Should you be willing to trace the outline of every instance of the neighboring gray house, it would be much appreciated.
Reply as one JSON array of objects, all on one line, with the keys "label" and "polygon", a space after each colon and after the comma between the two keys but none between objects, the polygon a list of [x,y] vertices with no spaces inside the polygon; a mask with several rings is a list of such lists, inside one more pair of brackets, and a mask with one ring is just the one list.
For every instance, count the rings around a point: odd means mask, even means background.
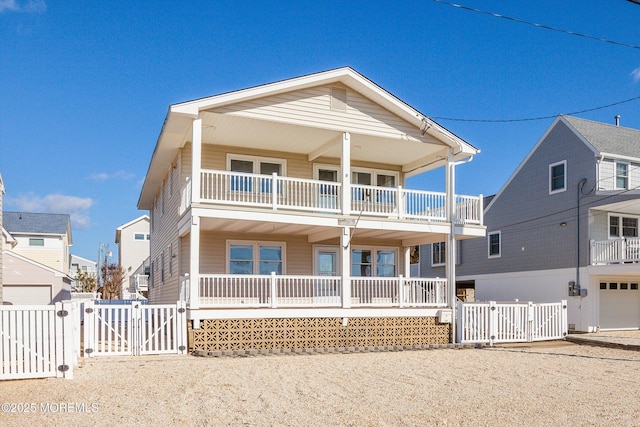
[{"label": "neighboring gray house", "polygon": [[[640,215],[640,131],[568,116],[559,116],[549,128],[495,197],[485,199],[484,222],[487,227],[487,238],[457,242],[457,276],[458,296],[466,288],[474,289],[476,300],[521,300],[539,302],[568,300],[569,325],[576,330],[590,332],[602,329],[640,329],[640,241],[638,230]],[[420,271],[423,278],[444,275],[444,259],[443,244],[422,245]]]}]

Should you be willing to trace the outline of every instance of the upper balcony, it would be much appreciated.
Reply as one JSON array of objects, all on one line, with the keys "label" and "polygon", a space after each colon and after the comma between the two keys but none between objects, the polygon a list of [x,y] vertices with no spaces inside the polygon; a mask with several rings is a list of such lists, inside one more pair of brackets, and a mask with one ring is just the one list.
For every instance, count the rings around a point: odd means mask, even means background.
[{"label": "upper balcony", "polygon": [[[450,221],[447,214],[447,193],[405,189],[401,187],[385,187],[366,185],[351,184],[349,190],[348,206],[344,206],[343,189],[342,183],[280,176],[276,174],[267,175],[211,170],[202,170],[200,174],[200,203],[226,205],[247,208],[261,208],[269,210],[332,215],[339,214],[369,217],[387,218],[404,221],[452,222],[459,225],[483,225],[482,196],[471,196],[455,195],[455,215]],[[180,212],[180,216],[192,205],[192,187],[190,179],[182,189]]]},{"label": "upper balcony", "polygon": [[590,265],[604,265],[630,263],[636,263],[640,262],[640,238],[628,238],[622,237],[622,238],[600,241],[592,240],[590,247]]}]

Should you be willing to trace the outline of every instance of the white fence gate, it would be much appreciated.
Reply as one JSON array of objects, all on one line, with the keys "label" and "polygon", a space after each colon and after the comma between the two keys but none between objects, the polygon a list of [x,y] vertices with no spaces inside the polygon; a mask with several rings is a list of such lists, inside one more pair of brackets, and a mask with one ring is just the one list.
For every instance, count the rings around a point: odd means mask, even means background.
[{"label": "white fence gate", "polygon": [[84,307],[84,357],[91,357],[105,355],[136,355],[169,353],[186,354],[187,350],[186,321],[186,312],[185,303],[180,301],[175,304],[161,305],[144,305],[136,301],[126,304],[100,305],[96,304],[92,301],[87,301]]},{"label": "white fence gate", "polygon": [[460,343],[488,343],[525,342],[548,340],[564,339],[568,333],[567,312],[567,301],[563,300],[559,303],[498,303],[494,301],[479,303],[458,303],[458,332],[457,336]]},{"label": "white fence gate", "polygon": [[75,302],[66,302],[53,305],[0,306],[0,380],[13,379],[56,377],[69,379],[73,377],[73,369],[77,364],[80,347],[79,322],[79,305]]}]

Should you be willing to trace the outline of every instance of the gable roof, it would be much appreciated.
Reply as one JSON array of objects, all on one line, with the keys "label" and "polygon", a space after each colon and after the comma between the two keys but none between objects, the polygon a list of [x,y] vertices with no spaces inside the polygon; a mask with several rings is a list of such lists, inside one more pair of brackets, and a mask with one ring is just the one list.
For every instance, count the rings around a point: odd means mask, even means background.
[{"label": "gable roof", "polygon": [[[425,153],[426,147],[437,147],[437,151],[454,148],[455,160],[467,159],[477,154],[479,150],[354,70],[349,67],[335,69],[185,102],[170,106],[152,155],[138,203],[139,209],[149,209],[177,152],[190,137],[193,120],[200,117],[203,121],[203,144],[206,132],[229,135],[235,132],[243,132],[242,145],[238,140],[233,143],[248,149],[246,142],[260,139],[262,145],[268,137],[276,138],[281,145],[277,148],[268,147],[275,151],[307,150],[303,154],[316,153],[335,140],[340,132],[353,132],[351,142],[355,147],[363,145],[355,140],[359,137],[368,138],[369,144],[393,143],[398,146],[375,159],[368,158],[367,161],[389,163],[390,157],[395,157],[409,175],[443,165],[443,154]],[[354,129],[345,128],[343,117],[321,127],[318,121],[309,119],[306,111],[302,111],[297,120],[285,123],[277,113],[266,120],[257,120],[229,112],[236,107],[248,109],[259,104],[258,100],[334,85],[349,89],[374,106],[393,115],[396,123],[402,123],[405,130],[396,132],[393,136],[376,134],[365,126]],[[360,156],[371,155],[376,150],[360,150]],[[278,125],[289,126],[284,133]],[[218,123],[223,117],[227,122]],[[365,113],[372,113],[367,108]],[[352,156],[357,155],[354,149]]]},{"label": "gable roof", "polygon": [[640,159],[640,130],[632,129],[599,122],[592,121],[575,117],[563,115],[561,117],[575,132],[579,134],[597,151],[599,155],[611,155],[637,159]]},{"label": "gable roof", "polygon": [[626,128],[588,120],[566,115],[559,115],[553,122],[508,179],[498,192],[485,207],[485,213],[500,196],[505,189],[524,166],[529,159],[550,133],[560,122],[564,123],[578,138],[594,152],[594,157],[598,157],[604,155],[614,155],[612,156],[640,159],[640,130]]},{"label": "gable roof", "polygon": [[9,233],[26,234],[52,234],[63,235],[68,233],[71,238],[70,214],[64,214],[39,213],[19,212],[13,212],[3,211],[3,226]]}]

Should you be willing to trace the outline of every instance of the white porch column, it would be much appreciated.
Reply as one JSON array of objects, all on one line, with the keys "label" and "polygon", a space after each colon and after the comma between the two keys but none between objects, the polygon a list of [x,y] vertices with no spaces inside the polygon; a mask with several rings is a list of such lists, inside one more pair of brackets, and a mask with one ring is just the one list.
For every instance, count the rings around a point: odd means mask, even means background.
[{"label": "white porch column", "polygon": [[199,309],[199,287],[200,289],[199,277],[200,265],[199,267],[200,237],[200,219],[197,215],[191,218],[190,233],[190,276],[189,281],[190,285],[189,289],[190,309]]},{"label": "white porch column", "polygon": [[404,249],[404,276],[408,278],[411,277],[411,246],[405,246]]},{"label": "white porch column", "polygon": [[449,304],[452,311],[451,338],[451,343],[456,343],[456,310],[457,306],[456,301],[456,273],[455,275],[456,255],[455,223],[456,217],[455,194],[455,164],[453,150],[450,149],[446,165],[446,196],[447,218],[450,223],[450,232],[445,243],[446,251],[445,259],[446,273],[449,289]]},{"label": "white porch column", "polygon": [[341,270],[342,292],[342,308],[351,308],[351,283],[350,279],[351,269],[351,254],[350,243],[351,229],[348,227],[343,227],[340,240],[341,246]]},{"label": "white porch column", "polygon": [[191,197],[192,203],[196,203],[200,202],[200,187],[201,179],[200,175],[202,152],[202,119],[198,118],[193,120],[192,129],[192,153],[191,176],[192,193]]},{"label": "white porch column", "polygon": [[342,140],[341,163],[342,177],[341,181],[342,189],[342,213],[348,216],[351,212],[351,178],[350,155],[350,133],[344,132]]}]

